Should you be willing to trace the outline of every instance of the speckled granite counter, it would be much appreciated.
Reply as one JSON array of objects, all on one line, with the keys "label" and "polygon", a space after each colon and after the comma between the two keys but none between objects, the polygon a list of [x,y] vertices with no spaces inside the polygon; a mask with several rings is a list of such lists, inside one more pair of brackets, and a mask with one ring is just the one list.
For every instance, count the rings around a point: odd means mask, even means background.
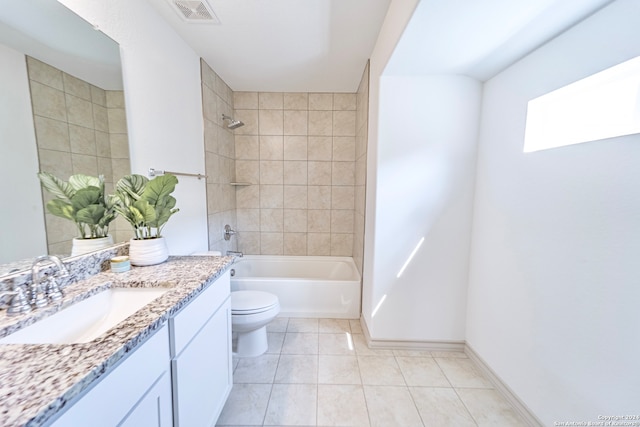
[{"label": "speckled granite counter", "polygon": [[166,323],[168,319],[226,271],[233,262],[233,257],[171,257],[166,263],[149,267],[135,267],[127,273],[101,273],[65,287],[65,298],[55,305],[16,317],[7,317],[5,311],[0,312],[0,337],[5,336],[17,329],[24,327],[73,303],[86,298],[110,287],[171,287],[169,291],[92,342],[80,344],[58,345],[49,344],[41,345],[0,344],[0,426],[40,426],[104,375],[121,359],[133,351],[152,334]]}]

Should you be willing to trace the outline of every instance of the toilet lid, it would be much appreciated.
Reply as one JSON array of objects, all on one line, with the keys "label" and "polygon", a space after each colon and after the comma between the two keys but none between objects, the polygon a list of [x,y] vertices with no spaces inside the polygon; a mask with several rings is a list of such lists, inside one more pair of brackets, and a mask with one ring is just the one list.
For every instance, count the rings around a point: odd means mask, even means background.
[{"label": "toilet lid", "polygon": [[278,297],[275,295],[270,293],[259,291],[235,291],[231,293],[231,305],[232,313],[237,314],[247,314],[254,313],[257,311],[263,311],[270,308],[278,303]]}]

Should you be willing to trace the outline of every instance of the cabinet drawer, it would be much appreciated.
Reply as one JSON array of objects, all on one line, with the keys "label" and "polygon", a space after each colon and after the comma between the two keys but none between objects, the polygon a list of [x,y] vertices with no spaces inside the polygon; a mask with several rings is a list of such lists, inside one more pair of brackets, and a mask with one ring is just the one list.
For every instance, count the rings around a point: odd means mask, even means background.
[{"label": "cabinet drawer", "polygon": [[169,323],[171,330],[171,356],[175,357],[181,353],[185,347],[194,336],[227,299],[230,295],[230,273],[227,271],[192,301],[181,311],[176,315],[170,319]]}]

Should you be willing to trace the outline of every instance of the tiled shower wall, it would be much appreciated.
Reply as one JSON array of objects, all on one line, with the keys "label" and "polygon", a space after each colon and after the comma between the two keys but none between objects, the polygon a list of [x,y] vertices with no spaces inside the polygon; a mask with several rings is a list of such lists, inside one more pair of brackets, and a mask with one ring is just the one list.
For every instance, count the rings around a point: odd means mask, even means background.
[{"label": "tiled shower wall", "polygon": [[364,243],[365,219],[366,166],[367,158],[368,128],[369,83],[369,64],[366,65],[357,93],[356,116],[355,177],[354,223],[353,258],[362,276]]},{"label": "tiled shower wall", "polygon": [[246,124],[235,131],[236,181],[250,184],[236,188],[238,243],[239,250],[249,254],[352,256],[354,241],[357,97],[356,93],[286,93],[234,92],[235,117]]},{"label": "tiled shower wall", "polygon": [[237,249],[237,241],[235,237],[228,241],[224,240],[224,225],[229,224],[234,230],[236,227],[236,195],[235,188],[231,184],[235,179],[235,151],[233,131],[227,128],[222,119],[222,114],[233,116],[233,93],[226,83],[215,73],[207,63],[201,60],[202,93],[204,121],[205,158],[205,167],[207,178],[207,201],[209,244],[210,250],[218,250],[224,252]]},{"label": "tiled shower wall", "polygon": [[[40,170],[49,172],[66,181],[70,175],[79,173],[96,176],[102,174],[105,178],[107,192],[112,192],[114,181],[130,172],[129,150],[123,91],[106,91],[28,56],[27,61]],[[70,221],[45,213],[48,250],[50,254],[69,254],[71,250],[71,239],[78,236],[76,226]],[[116,220],[111,225],[110,230],[115,242],[128,240],[132,234],[127,222]],[[43,196],[45,203],[53,197],[43,190]]]}]

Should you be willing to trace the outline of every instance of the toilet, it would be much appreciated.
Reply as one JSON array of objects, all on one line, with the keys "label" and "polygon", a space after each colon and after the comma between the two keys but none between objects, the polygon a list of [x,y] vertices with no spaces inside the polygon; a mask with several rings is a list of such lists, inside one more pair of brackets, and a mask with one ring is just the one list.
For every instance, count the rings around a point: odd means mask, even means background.
[{"label": "toilet", "polygon": [[[259,356],[266,352],[268,347],[266,327],[280,312],[280,304],[277,296],[268,292],[249,290],[231,291],[231,310],[232,330],[235,342],[234,355],[238,357],[254,357]],[[212,251],[192,254],[200,256],[220,256],[221,252]]]},{"label": "toilet", "polygon": [[247,290],[231,292],[231,307],[232,331],[237,338],[237,342],[234,355],[240,357],[253,357],[258,356],[266,352],[268,347],[266,327],[280,312],[280,304],[277,296],[267,292]]}]

